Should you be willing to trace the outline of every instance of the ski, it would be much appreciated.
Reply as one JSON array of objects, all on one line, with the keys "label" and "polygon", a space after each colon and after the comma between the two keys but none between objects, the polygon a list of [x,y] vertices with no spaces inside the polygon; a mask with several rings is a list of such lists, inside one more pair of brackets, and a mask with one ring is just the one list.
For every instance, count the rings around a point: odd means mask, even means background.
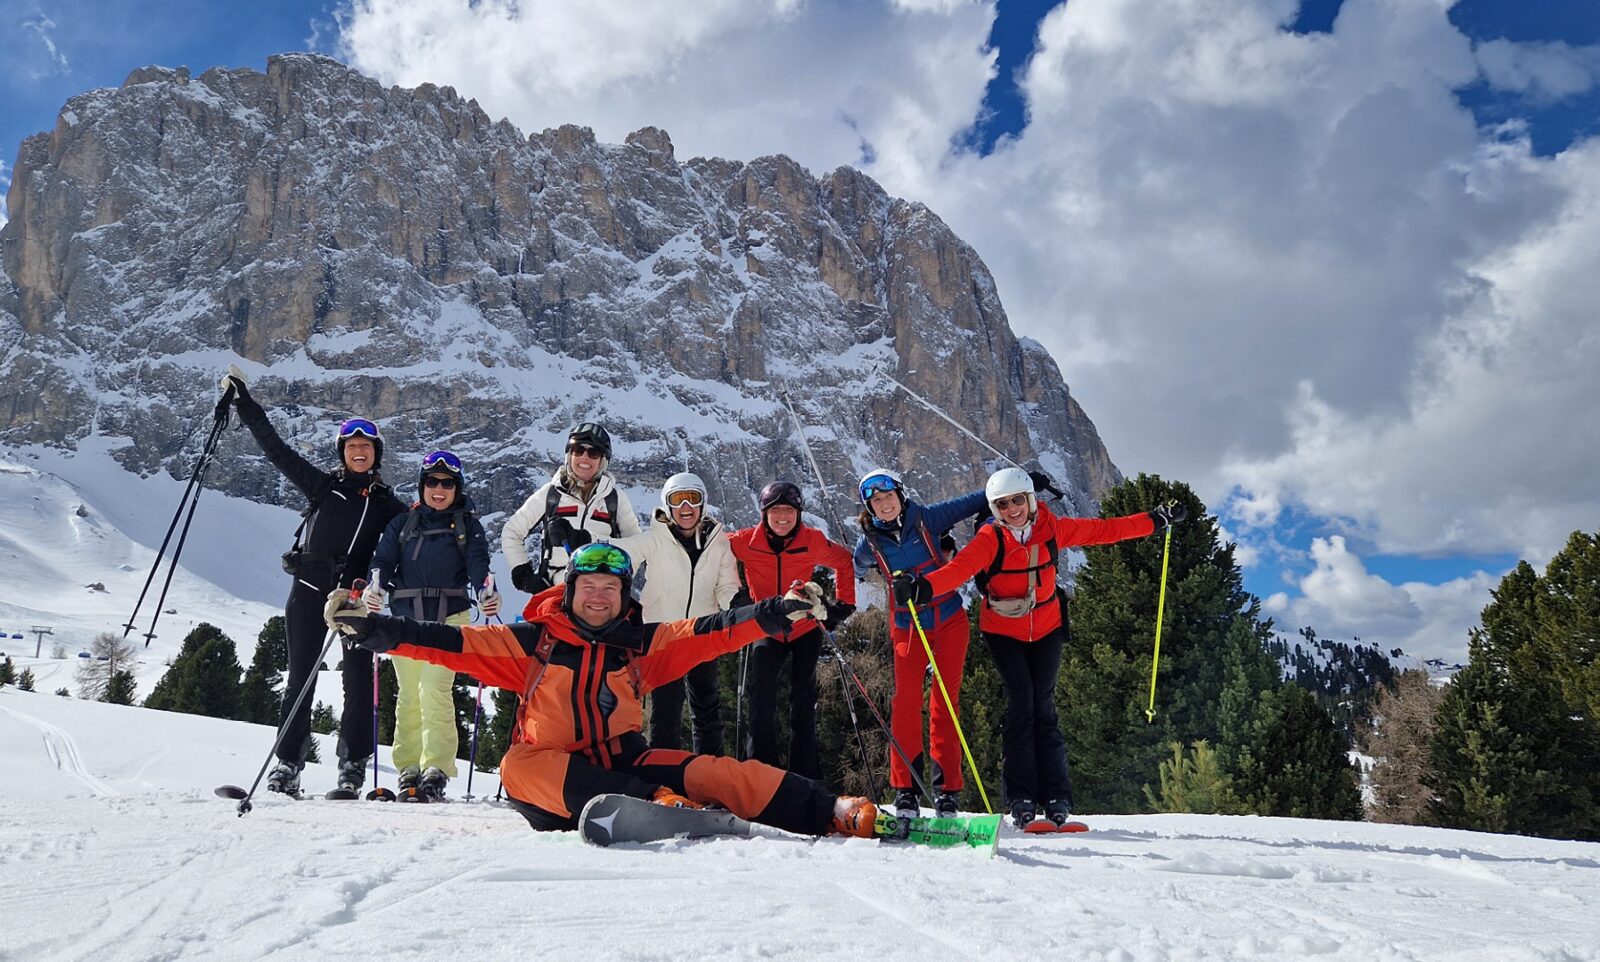
[{"label": "ski", "polygon": [[360,795],[356,790],[336,788],[325,793],[323,797],[328,800],[341,801],[356,800],[360,800]]},{"label": "ski", "polygon": [[579,832],[586,843],[602,847],[617,843],[640,843],[662,841],[679,837],[694,838],[717,836],[745,837],[753,834],[751,823],[727,811],[669,807],[646,800],[617,794],[604,794],[595,797],[586,804],[579,817]]},{"label": "ski", "polygon": [[886,843],[907,843],[939,848],[966,846],[976,848],[988,848],[991,856],[997,851],[1002,815],[900,818],[889,811],[882,811],[874,825],[876,836]]},{"label": "ski", "polygon": [[1034,821],[1021,830],[1024,834],[1035,835],[1047,835],[1077,833],[1086,832],[1090,830],[1088,825],[1080,821],[1068,821],[1058,826],[1050,820],[1041,818]]}]

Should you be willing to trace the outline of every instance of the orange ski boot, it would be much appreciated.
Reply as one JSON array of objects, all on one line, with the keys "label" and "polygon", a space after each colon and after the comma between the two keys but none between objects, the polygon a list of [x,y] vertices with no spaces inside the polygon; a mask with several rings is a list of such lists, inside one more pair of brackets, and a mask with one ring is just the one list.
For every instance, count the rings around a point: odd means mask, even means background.
[{"label": "orange ski boot", "polygon": [[661,786],[656,790],[651,799],[654,803],[671,807],[695,809],[703,809],[705,806],[690,799],[676,792],[667,786]]},{"label": "orange ski boot", "polygon": [[874,837],[878,811],[876,806],[869,798],[840,796],[836,800],[831,828],[834,834],[865,838]]}]

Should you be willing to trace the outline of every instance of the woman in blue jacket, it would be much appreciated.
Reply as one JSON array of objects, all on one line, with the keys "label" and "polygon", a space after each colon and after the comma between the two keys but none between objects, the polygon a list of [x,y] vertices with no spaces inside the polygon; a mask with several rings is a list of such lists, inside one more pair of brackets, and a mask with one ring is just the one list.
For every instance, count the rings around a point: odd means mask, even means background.
[{"label": "woman in blue jacket", "polygon": [[[392,519],[373,554],[371,580],[363,598],[371,611],[381,610],[387,600],[393,615],[460,626],[472,621],[468,586],[478,586],[478,602],[486,618],[498,613],[499,597],[488,584],[489,554],[484,530],[465,491],[465,475],[460,459],[449,451],[437,451],[425,457],[419,479],[419,501],[409,511]],[[455,672],[424,662],[396,656],[393,661],[398,688],[392,761],[399,773],[401,795],[412,789],[428,800],[441,796],[448,779],[455,776],[458,739],[452,691]]]}]

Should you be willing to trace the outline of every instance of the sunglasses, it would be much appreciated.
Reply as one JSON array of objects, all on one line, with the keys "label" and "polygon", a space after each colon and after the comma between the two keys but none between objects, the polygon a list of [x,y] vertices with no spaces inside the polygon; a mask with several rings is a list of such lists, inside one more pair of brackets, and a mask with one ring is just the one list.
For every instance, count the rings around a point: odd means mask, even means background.
[{"label": "sunglasses", "polygon": [[591,543],[581,547],[569,557],[569,572],[573,574],[600,573],[624,577],[632,576],[632,566],[630,557],[621,549],[606,543]]},{"label": "sunglasses", "polygon": [[574,444],[567,448],[568,453],[576,454],[583,457],[598,459],[605,455],[602,449],[586,444]]},{"label": "sunglasses", "polygon": [[361,418],[350,418],[341,423],[338,433],[340,440],[359,436],[375,439],[380,437],[379,429],[372,421]]},{"label": "sunglasses", "polygon": [[438,468],[457,474],[463,473],[462,461],[450,451],[439,450],[427,455],[423,460],[423,470]]},{"label": "sunglasses", "polygon": [[423,479],[422,486],[425,488],[442,488],[448,490],[453,490],[457,488],[459,483],[457,479],[453,477],[443,477],[427,476]]},{"label": "sunglasses", "polygon": [[670,507],[675,508],[687,505],[693,507],[700,507],[705,500],[699,492],[691,491],[676,491],[667,495],[666,502]]},{"label": "sunglasses", "polygon": [[1013,507],[1023,507],[1027,505],[1028,501],[1028,494],[1018,494],[1012,496],[997,498],[992,503],[996,509],[1004,510]]}]

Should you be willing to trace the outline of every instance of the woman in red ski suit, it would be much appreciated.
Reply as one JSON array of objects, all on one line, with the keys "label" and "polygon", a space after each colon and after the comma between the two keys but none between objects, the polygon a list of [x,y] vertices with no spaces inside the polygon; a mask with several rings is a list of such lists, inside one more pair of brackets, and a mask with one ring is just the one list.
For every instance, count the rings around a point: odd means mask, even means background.
[{"label": "woman in red ski suit", "polygon": [[1071,816],[1071,793],[1065,747],[1053,701],[1065,636],[1056,580],[1059,552],[1073,547],[1110,543],[1153,534],[1185,516],[1181,503],[1110,520],[1057,517],[1036,500],[1032,478],[1017,467],[995,472],[986,485],[986,495],[995,517],[949,563],[925,576],[904,574],[894,584],[895,599],[921,606],[985,573],[978,628],[1001,676],[1006,699],[1003,723],[1002,790],[1014,821],[1021,828],[1032,822],[1042,806],[1046,817],[1060,826]]}]

